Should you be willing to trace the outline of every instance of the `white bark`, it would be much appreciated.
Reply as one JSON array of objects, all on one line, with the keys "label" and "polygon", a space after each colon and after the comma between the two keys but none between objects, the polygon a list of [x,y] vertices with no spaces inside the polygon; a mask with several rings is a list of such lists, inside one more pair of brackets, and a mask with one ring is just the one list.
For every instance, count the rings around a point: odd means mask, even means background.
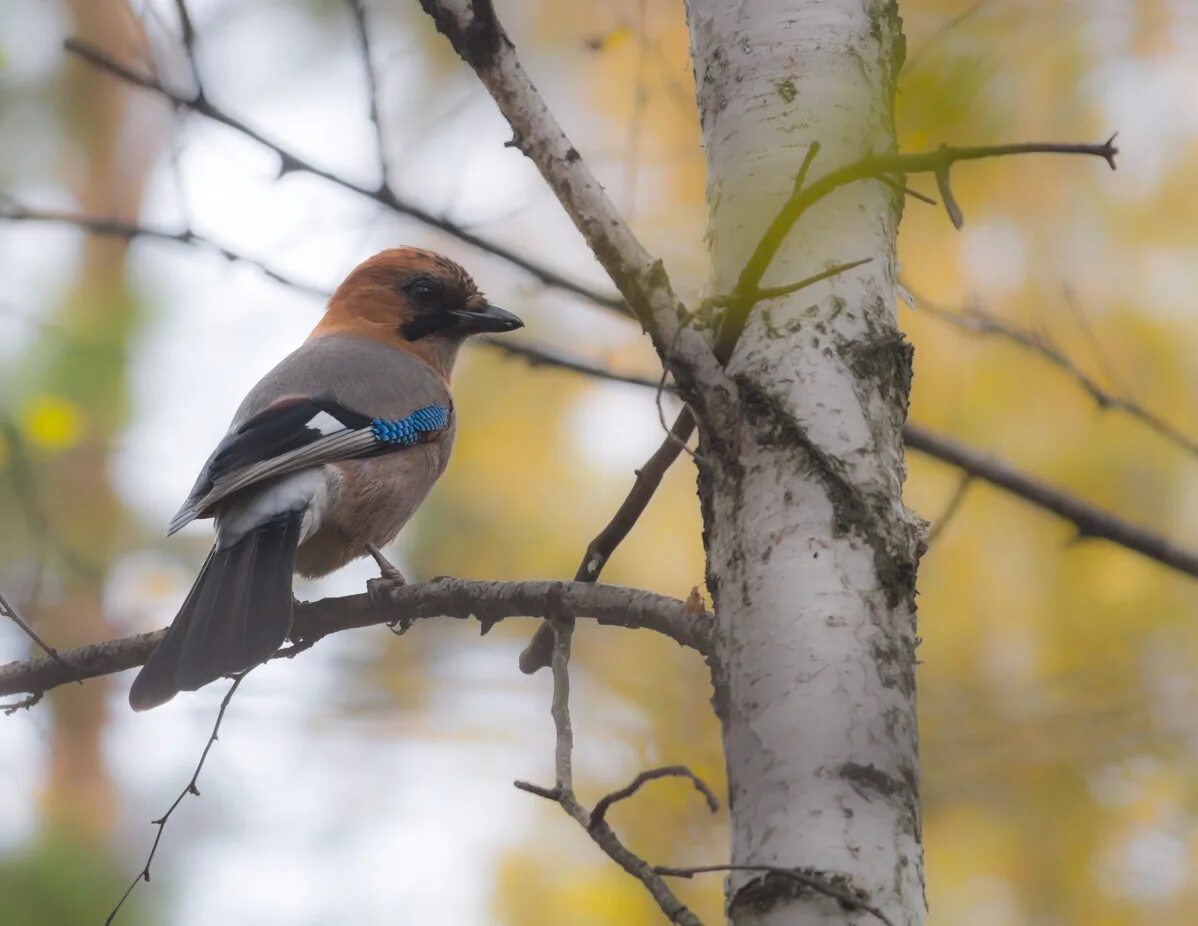
[{"label": "white bark", "polygon": [[[911,357],[895,327],[895,234],[900,205],[890,187],[869,181],[848,186],[805,215],[777,256],[763,284],[781,286],[839,262],[871,257],[873,262],[812,289],[759,304],[729,365],[743,405],[735,456],[713,452],[701,478],[712,588],[718,619],[717,705],[722,714],[730,792],[733,864],[808,868],[863,895],[897,924],[921,924],[925,913],[919,823],[914,676],[914,580],[921,524],[902,507],[902,426],[906,411]],[[713,293],[728,293],[769,221],[785,200],[810,143],[822,144],[811,179],[869,153],[893,149],[892,81],[901,34],[895,5],[887,0],[688,0],[688,19],[707,166]],[[777,878],[737,872],[728,891],[730,915],[736,924],[861,923],[871,918]]]}]

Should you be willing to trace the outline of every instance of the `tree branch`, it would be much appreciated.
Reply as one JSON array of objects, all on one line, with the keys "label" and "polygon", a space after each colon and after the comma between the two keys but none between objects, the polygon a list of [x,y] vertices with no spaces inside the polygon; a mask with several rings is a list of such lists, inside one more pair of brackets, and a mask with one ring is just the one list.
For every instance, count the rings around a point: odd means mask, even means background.
[{"label": "tree branch", "polygon": [[509,39],[498,20],[491,0],[466,0],[452,4],[435,0],[421,0],[421,5],[465,62],[474,70],[513,129],[515,144],[532,160],[651,338],[666,368],[673,373],[686,400],[714,434],[719,432],[719,424],[732,414],[734,387],[715,361],[706,339],[691,325],[691,317],[675,293],[661,261],[653,259],[631,231],[564,132],[522,66]]},{"label": "tree branch", "polygon": [[233,682],[222,700],[212,731],[189,781],[164,814],[150,823],[158,828],[142,869],[129,885],[105,921],[105,926],[111,926],[123,905],[141,881],[149,882],[151,877],[151,866],[169,819],[188,794],[199,797],[198,780],[210,751],[217,740],[220,728],[230,701],[249,670],[233,678]]},{"label": "tree branch", "polygon": [[1079,539],[1103,539],[1124,547],[1189,576],[1198,577],[1198,552],[1178,545],[1158,533],[1133,524],[1019,471],[1002,461],[918,425],[908,423],[903,432],[908,447],[939,459],[1011,493],[1072,523],[1077,528]]},{"label": "tree branch", "polygon": [[186,97],[135,71],[82,40],[71,38],[65,42],[65,49],[99,69],[131,84],[161,96],[174,106],[203,116],[230,129],[275,153],[280,159],[279,176],[296,171],[308,173],[377,203],[392,211],[445,233],[470,246],[499,258],[519,268],[545,285],[568,292],[608,309],[627,314],[627,307],[622,299],[574,281],[534,259],[477,235],[450,219],[436,215],[396,195],[384,186],[372,189],[315,165],[214,104],[204,96]]},{"label": "tree branch", "polygon": [[171,231],[113,218],[97,217],[57,210],[30,208],[7,196],[0,194],[0,219],[74,226],[92,234],[119,238],[131,242],[139,238],[199,246],[210,249],[230,262],[240,262],[256,268],[272,280],[310,295],[326,298],[331,294],[318,286],[299,281],[278,271],[261,261],[217,242],[188,228],[178,231]]},{"label": "tree branch", "polygon": [[673,765],[642,771],[627,786],[607,794],[597,802],[591,813],[589,828],[596,827],[604,821],[607,812],[613,804],[632,797],[648,782],[667,777],[680,777],[689,778],[697,791],[703,796],[711,813],[718,812],[719,803],[709,786],[690,769],[681,765]]},{"label": "tree branch", "polygon": [[935,151],[909,154],[872,155],[832,171],[805,187],[804,183],[818,149],[818,143],[811,144],[796,178],[793,193],[778,211],[762,235],[731,292],[723,299],[729,307],[720,324],[716,352],[724,363],[729,358],[745,326],[750,309],[757,302],[762,280],[779,249],[795,225],[808,209],[843,186],[862,180],[873,178],[892,185],[891,175],[906,176],[915,173],[931,173],[935,176],[950,219],[958,229],[964,220],[949,185],[949,170],[953,164],[964,161],[1036,153],[1051,153],[1102,157],[1114,170],[1116,151],[1113,134],[1104,144],[1024,143],[977,147],[941,147]]},{"label": "tree branch", "polygon": [[375,135],[376,156],[380,173],[380,183],[383,188],[391,188],[385,136],[380,111],[380,90],[372,51],[372,47],[364,0],[348,0],[348,5],[352,14],[364,72],[366,79],[369,104],[369,115]]},{"label": "tree branch", "polygon": [[[360,627],[436,617],[477,618],[485,631],[496,623],[512,616],[546,617],[558,614],[596,620],[599,624],[653,630],[707,656],[711,653],[712,618],[706,613],[691,613],[684,602],[645,591],[609,585],[547,581],[492,582],[440,577],[425,583],[387,589],[382,594],[382,606],[376,606],[369,595],[363,594],[299,604],[290,636],[305,649],[328,634]],[[115,673],[142,665],[165,634],[165,629],[67,650],[59,654],[68,667],[46,656],[0,665],[0,695],[44,692],[67,682]],[[278,651],[273,658],[294,654],[293,648]]]},{"label": "tree branch", "polygon": [[[1158,532],[1134,524],[965,444],[909,421],[903,430],[907,448],[951,465],[1074,524],[1081,538],[1105,540],[1140,554],[1177,571],[1198,578],[1198,551],[1177,544]],[[529,363],[571,370],[600,378],[611,378],[654,389],[659,385],[647,377],[611,375],[601,367],[573,358],[559,364],[559,356],[553,353],[541,353],[532,349]],[[521,663],[528,658],[527,649]],[[523,355],[523,350],[510,353]]]},{"label": "tree branch", "polygon": [[1063,351],[1049,343],[1035,332],[1006,321],[994,313],[975,307],[955,311],[914,296],[905,284],[901,284],[907,301],[912,309],[972,334],[985,337],[999,337],[1035,354],[1067,374],[1084,393],[1102,410],[1114,410],[1127,415],[1191,455],[1198,456],[1198,440],[1184,433],[1158,415],[1132,399],[1107,390],[1081,368]]},{"label": "tree branch", "polygon": [[570,684],[568,670],[573,621],[566,612],[555,608],[546,626],[550,627],[553,640],[552,662],[553,684],[551,711],[555,729],[555,748],[554,753],[555,787],[546,788],[523,781],[513,782],[517,788],[555,802],[589,834],[594,842],[614,861],[644,885],[668,919],[679,926],[702,926],[699,920],[673,893],[650,865],[626,847],[603,818],[606,807],[617,798],[608,797],[606,805],[601,801],[594,811],[587,811],[574,794],[572,766],[573,732],[569,706]]},{"label": "tree branch", "polygon": [[[694,430],[696,422],[689,408],[684,406],[661,445],[641,468],[637,470],[633,487],[613,517],[588,546],[575,574],[575,582],[597,582],[600,574],[613,552],[626,537],[645,510],[660,484],[665,473],[680,454]],[[536,631],[520,657],[519,665],[522,672],[532,674],[549,664],[553,640],[552,628],[544,623]]]},{"label": "tree branch", "polygon": [[[887,926],[894,926],[893,921],[876,907],[870,904],[857,892],[846,890],[830,882],[816,871],[807,869],[794,869],[777,866],[761,865],[710,865],[706,866],[685,867],[655,866],[653,870],[660,875],[690,879],[696,874],[736,871],[755,872],[782,877],[837,901],[847,910],[859,910],[869,913]],[[737,895],[752,891],[754,885],[752,881],[741,888]]]},{"label": "tree branch", "polygon": [[[66,661],[58,650],[46,642],[7,600],[0,592],[0,617],[6,617],[14,623],[41,649],[52,659],[68,672],[74,672],[73,667]],[[76,679],[80,684],[82,679]]]}]

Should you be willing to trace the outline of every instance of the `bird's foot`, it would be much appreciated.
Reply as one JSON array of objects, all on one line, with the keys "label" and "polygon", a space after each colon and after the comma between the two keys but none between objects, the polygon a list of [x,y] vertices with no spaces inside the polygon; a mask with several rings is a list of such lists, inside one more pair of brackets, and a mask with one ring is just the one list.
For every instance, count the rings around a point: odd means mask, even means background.
[{"label": "bird's foot", "polygon": [[392,586],[405,586],[408,582],[402,571],[387,559],[377,546],[367,543],[367,550],[378,566],[380,571],[380,578]]},{"label": "bird's foot", "polygon": [[[378,565],[381,576],[367,580],[367,589],[371,602],[375,607],[384,608],[390,605],[389,591],[408,584],[406,577],[396,566],[389,561],[375,545],[369,543],[366,548]],[[402,635],[411,625],[411,619],[401,617],[387,624],[388,628],[398,635]]]}]

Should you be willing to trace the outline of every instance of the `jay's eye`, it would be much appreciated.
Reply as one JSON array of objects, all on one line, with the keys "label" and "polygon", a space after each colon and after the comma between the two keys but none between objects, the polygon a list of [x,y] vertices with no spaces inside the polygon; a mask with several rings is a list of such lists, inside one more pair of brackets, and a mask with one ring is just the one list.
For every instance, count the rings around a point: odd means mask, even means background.
[{"label": "jay's eye", "polygon": [[413,302],[422,307],[430,307],[436,302],[439,295],[438,289],[429,281],[417,280],[405,288]]}]

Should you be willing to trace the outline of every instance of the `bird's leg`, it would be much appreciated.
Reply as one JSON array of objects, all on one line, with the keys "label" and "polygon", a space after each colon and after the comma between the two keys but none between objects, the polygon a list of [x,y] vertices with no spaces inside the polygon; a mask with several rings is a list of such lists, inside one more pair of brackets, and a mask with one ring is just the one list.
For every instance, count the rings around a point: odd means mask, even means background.
[{"label": "bird's leg", "polygon": [[[380,576],[367,581],[368,593],[373,604],[377,607],[385,607],[388,602],[386,592],[390,589],[407,585],[407,579],[399,569],[387,559],[375,544],[367,544],[366,548],[379,567]],[[403,634],[412,623],[398,618],[387,625],[394,633]]]},{"label": "bird's leg", "polygon": [[401,586],[408,584],[407,579],[399,569],[387,559],[377,546],[367,543],[366,548],[379,567],[381,578],[387,581],[390,585]]}]

